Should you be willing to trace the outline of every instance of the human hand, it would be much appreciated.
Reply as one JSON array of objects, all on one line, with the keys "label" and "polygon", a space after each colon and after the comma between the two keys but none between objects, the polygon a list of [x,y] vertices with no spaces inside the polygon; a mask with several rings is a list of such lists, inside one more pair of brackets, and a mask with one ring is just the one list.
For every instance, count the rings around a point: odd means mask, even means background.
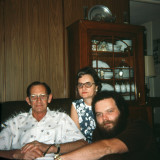
[{"label": "human hand", "polygon": [[38,149],[33,149],[35,150],[30,150],[25,153],[22,153],[21,150],[16,150],[14,154],[13,155],[13,159],[24,159],[31,160],[35,159],[39,157],[43,157],[43,153]]},{"label": "human hand", "polygon": [[27,144],[21,148],[21,153],[25,153],[29,151],[32,151],[38,149],[42,152],[44,153],[49,146],[49,145],[42,143],[41,143],[37,141],[32,141],[34,142],[31,142]]}]

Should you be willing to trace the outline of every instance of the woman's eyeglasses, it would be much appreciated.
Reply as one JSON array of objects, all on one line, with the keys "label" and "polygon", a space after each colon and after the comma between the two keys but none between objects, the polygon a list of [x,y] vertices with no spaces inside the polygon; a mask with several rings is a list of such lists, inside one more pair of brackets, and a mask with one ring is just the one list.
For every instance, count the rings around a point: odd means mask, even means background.
[{"label": "woman's eyeglasses", "polygon": [[86,88],[89,88],[94,84],[96,83],[87,82],[85,83],[78,83],[77,87],[79,88],[83,88],[84,85]]}]

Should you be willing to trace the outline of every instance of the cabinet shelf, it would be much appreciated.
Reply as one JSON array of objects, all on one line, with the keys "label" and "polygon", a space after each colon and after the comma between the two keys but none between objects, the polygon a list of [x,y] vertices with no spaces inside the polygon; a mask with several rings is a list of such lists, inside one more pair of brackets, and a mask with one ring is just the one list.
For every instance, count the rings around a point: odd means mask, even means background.
[{"label": "cabinet shelf", "polygon": [[130,57],[130,58],[134,56],[130,55],[130,53],[128,52],[114,52],[100,51],[95,52],[97,51],[95,51],[91,53],[90,56],[93,57],[94,60],[96,57],[96,60],[98,56],[99,58],[102,57],[102,58],[105,57],[109,57],[114,58],[112,57],[117,58],[126,58]]}]

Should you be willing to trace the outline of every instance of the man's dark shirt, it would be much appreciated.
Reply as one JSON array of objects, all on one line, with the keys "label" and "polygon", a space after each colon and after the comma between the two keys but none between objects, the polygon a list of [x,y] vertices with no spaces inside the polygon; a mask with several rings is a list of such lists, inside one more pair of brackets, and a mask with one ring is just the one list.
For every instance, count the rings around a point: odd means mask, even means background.
[{"label": "man's dark shirt", "polygon": [[[129,122],[124,130],[122,131],[114,137],[119,139],[125,143],[129,150],[129,152],[123,154],[119,154],[109,155],[102,158],[100,159],[103,160],[160,160],[160,156],[156,147],[156,144],[152,134],[152,130],[151,129],[145,122],[141,121],[137,121],[133,122]],[[93,134],[93,141],[95,141],[103,139],[107,139],[106,137],[102,137],[98,128],[96,128]]]}]

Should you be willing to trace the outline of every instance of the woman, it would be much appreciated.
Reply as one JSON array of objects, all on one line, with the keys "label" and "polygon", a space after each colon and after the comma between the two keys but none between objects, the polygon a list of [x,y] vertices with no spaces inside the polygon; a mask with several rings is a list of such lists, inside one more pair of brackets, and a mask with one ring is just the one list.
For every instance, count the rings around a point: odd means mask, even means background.
[{"label": "woman", "polygon": [[91,67],[87,67],[80,69],[77,75],[77,87],[79,95],[82,98],[78,100],[74,100],[76,101],[72,102],[71,111],[71,117],[77,126],[79,128],[86,138],[86,139],[90,144],[92,141],[92,133],[96,126],[95,123],[94,116],[92,110],[92,105],[91,107],[92,100],[96,93],[100,91],[102,86],[101,85],[101,81],[97,74],[97,72]]}]

